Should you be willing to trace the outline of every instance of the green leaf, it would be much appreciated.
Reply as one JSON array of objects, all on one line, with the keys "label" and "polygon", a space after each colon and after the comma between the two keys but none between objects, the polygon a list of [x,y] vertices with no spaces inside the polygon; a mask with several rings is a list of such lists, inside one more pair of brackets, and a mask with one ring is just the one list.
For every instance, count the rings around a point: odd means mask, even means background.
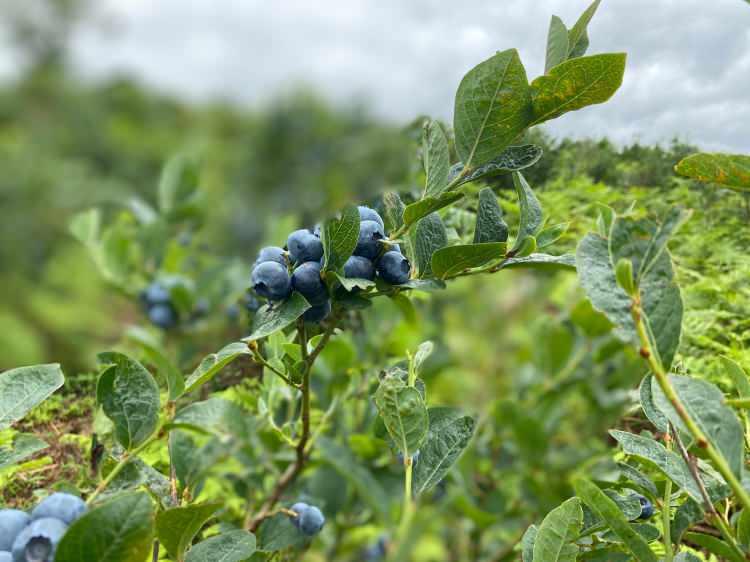
[{"label": "green leaf", "polygon": [[208,520],[212,518],[221,505],[220,503],[205,503],[173,508],[161,512],[157,515],[156,522],[157,537],[171,557],[180,562],[185,561],[185,553],[192,543],[192,541]]},{"label": "green leaf", "polygon": [[533,552],[535,540],[538,533],[538,529],[536,525],[532,525],[527,528],[521,540],[522,554],[522,562],[533,562]]},{"label": "green leaf", "polygon": [[167,385],[170,400],[176,400],[184,393],[185,385],[184,377],[180,370],[172,363],[161,350],[158,340],[149,332],[141,327],[133,326],[128,329],[126,333],[126,337],[139,344],[143,350],[148,362],[153,363],[160,375],[164,377]]},{"label": "green leaf", "polygon": [[36,453],[47,448],[48,444],[33,435],[27,434],[19,434],[14,436],[10,446],[0,446],[0,471],[24,460]]},{"label": "green leaf", "polygon": [[402,226],[405,206],[398,194],[394,192],[385,192],[382,197],[384,210],[383,217],[385,225],[386,233],[393,232]]},{"label": "green leaf", "polygon": [[682,551],[673,558],[674,562],[703,562],[703,560],[696,555],[686,551]]},{"label": "green leaf", "polygon": [[252,355],[246,343],[240,342],[235,342],[227,345],[217,352],[204,357],[200,364],[195,370],[187,379],[185,385],[185,392],[192,392],[213,378],[227,365],[239,357],[245,355]]},{"label": "green leaf", "polygon": [[599,6],[601,0],[595,0],[583,13],[571,29],[569,35],[568,58],[574,58],[582,56],[588,48],[589,42],[587,31],[587,27]]},{"label": "green leaf", "polygon": [[508,227],[503,218],[502,210],[498,203],[497,198],[491,188],[483,188],[479,193],[477,214],[474,238],[474,243],[506,242],[508,237]]},{"label": "green leaf", "polygon": [[750,510],[744,508],[737,519],[737,538],[739,543],[746,549],[750,546]]},{"label": "green leaf", "polygon": [[463,77],[456,94],[454,114],[455,147],[459,157],[467,167],[476,167],[490,162],[518,137],[530,124],[533,119],[530,88],[524,67],[516,49],[496,53],[493,57],[476,66]]},{"label": "green leaf", "polygon": [[88,210],[80,212],[73,216],[69,223],[69,230],[74,237],[91,251],[95,251],[98,247],[100,237],[101,219],[101,213],[99,209],[93,208]]},{"label": "green leaf", "polygon": [[285,328],[304,314],[304,312],[310,308],[310,304],[307,301],[301,294],[294,292],[286,301],[270,303],[263,306],[256,314],[254,321],[254,328],[252,334],[241,341],[249,343],[270,335]]},{"label": "green leaf", "polygon": [[715,183],[739,190],[750,190],[750,156],[713,153],[698,153],[686,157],[675,166],[675,171],[679,174],[703,182]]},{"label": "green leaf", "polygon": [[673,207],[667,214],[661,224],[657,227],[652,236],[640,262],[640,266],[637,271],[636,278],[639,281],[644,278],[655,264],[665,250],[668,241],[692,215],[692,211],[683,209],[679,207]]},{"label": "green leaf", "polygon": [[362,464],[355,459],[350,449],[342,446],[328,438],[322,436],[318,441],[320,451],[323,459],[355,488],[359,495],[375,512],[381,521],[387,521],[389,508],[388,495],[382,486]]},{"label": "green leaf", "polygon": [[267,552],[275,552],[292,547],[300,547],[307,543],[309,539],[296,528],[287,515],[283,514],[278,514],[264,521],[258,530],[258,541],[260,550]]},{"label": "green leaf", "polygon": [[351,292],[355,289],[366,291],[370,288],[377,286],[375,282],[371,280],[358,278],[346,278],[341,275],[337,274],[335,276],[336,279],[347,292]]},{"label": "green leaf", "polygon": [[553,15],[551,18],[547,40],[545,67],[545,73],[549,73],[552,68],[567,60],[569,49],[569,40],[568,31],[562,20],[557,16]]},{"label": "green leaf", "polygon": [[618,462],[617,465],[622,475],[634,485],[652,496],[658,496],[659,494],[658,490],[650,478],[643,474],[641,471],[634,467],[625,463]]},{"label": "green leaf", "polygon": [[440,279],[445,279],[460,273],[464,270],[479,267],[488,263],[501,260],[505,256],[506,244],[502,242],[490,242],[484,243],[450,246],[439,249],[432,254],[431,267],[433,275]]},{"label": "green leaf", "polygon": [[121,353],[109,352],[98,354],[99,362],[109,366],[100,375],[97,385],[97,401],[103,408],[104,412],[114,425],[114,433],[119,443],[126,449],[131,450],[146,441],[156,430],[159,420],[160,398],[158,385],[150,373],[138,362]]},{"label": "green leaf", "polygon": [[185,557],[186,562],[242,562],[254,554],[256,550],[256,539],[254,535],[244,530],[233,530],[210,538],[199,543],[191,548]]},{"label": "green leaf", "polygon": [[583,522],[583,514],[579,498],[573,498],[569,499],[549,513],[538,528],[533,549],[533,562],[575,562],[579,549],[574,541],[578,538]]},{"label": "green leaf", "polygon": [[734,551],[723,539],[702,533],[686,532],[683,538],[690,543],[695,544],[718,556],[720,560],[735,562],[746,562],[745,558]]},{"label": "green leaf", "polygon": [[419,277],[431,276],[431,266],[432,256],[434,252],[446,246],[448,241],[445,227],[440,217],[437,213],[433,213],[421,219],[416,227],[415,236],[415,242],[416,264]]},{"label": "green leaf", "polygon": [[[661,534],[658,528],[653,525],[645,523],[630,523],[630,527],[647,542],[652,542],[657,540],[660,538]],[[602,540],[612,543],[623,543],[615,533],[611,531],[607,531],[601,536]]]},{"label": "green leaf", "polygon": [[684,503],[677,507],[675,511],[670,525],[671,533],[671,539],[674,544],[681,544],[683,535],[686,531],[695,524],[703,520],[705,516],[701,504],[697,502],[692,498],[688,498]]},{"label": "green leaf", "polygon": [[[715,385],[707,381],[686,376],[671,375],[669,379],[677,395],[690,416],[706,436],[708,440],[726,460],[728,465],[737,477],[741,478],[744,450],[744,433],[742,425],[734,410],[724,404],[724,395]],[[689,433],[682,420],[657,384],[653,389],[654,403],[670,420],[674,426],[680,428],[685,433]]]},{"label": "green leaf", "polygon": [[448,186],[448,173],[450,166],[450,157],[447,137],[440,124],[435,121],[427,121],[423,128],[422,153],[423,164],[426,176],[425,195],[432,196],[439,195]]},{"label": "green leaf", "polygon": [[518,196],[520,209],[520,216],[519,231],[512,252],[517,252],[527,237],[534,237],[539,231],[543,223],[543,215],[541,205],[527,182],[520,172],[513,173],[513,181]]},{"label": "green leaf", "polygon": [[750,382],[747,375],[738,363],[727,357],[721,356],[720,359],[725,370],[731,379],[739,397],[741,398],[750,397]]},{"label": "green leaf", "polygon": [[561,223],[547,227],[539,231],[538,235],[536,235],[537,248],[540,249],[550,246],[556,242],[567,230],[570,223]]},{"label": "green leaf", "polygon": [[340,218],[333,218],[325,221],[321,234],[324,253],[324,271],[340,271],[356,247],[358,239],[360,223],[360,217],[357,207],[353,205],[347,205],[343,210]]},{"label": "green leaf", "polygon": [[44,364],[17,368],[0,373],[0,431],[8,427],[25,416],[28,412],[37,406],[63,385],[64,377],[59,364]]},{"label": "green leaf", "polygon": [[450,191],[437,196],[428,196],[420,200],[405,207],[403,214],[403,223],[410,226],[424,217],[461,199],[464,195],[462,192]]},{"label": "green leaf", "polygon": [[[420,344],[413,358],[412,365],[417,377],[420,375],[423,364],[432,354],[434,350],[434,345],[432,341],[426,341]],[[424,399],[424,393],[422,393],[423,397]]]},{"label": "green leaf", "polygon": [[391,438],[405,457],[412,456],[420,447],[427,435],[428,427],[428,414],[424,401],[417,388],[406,386],[401,376],[386,375],[381,381],[375,395],[375,403]]},{"label": "green leaf", "polygon": [[70,526],[58,547],[55,557],[55,562],[143,562],[152,552],[154,516],[152,503],[147,493],[143,492],[122,494],[94,508]]},{"label": "green leaf", "polygon": [[653,388],[658,385],[652,375],[648,375],[642,379],[639,391],[641,406],[645,414],[649,420],[655,427],[659,431],[663,433],[669,432],[669,421],[665,415],[658,408],[654,403],[653,392]]},{"label": "green leaf", "polygon": [[647,542],[633,529],[614,501],[607,496],[601,489],[592,482],[584,478],[577,478],[573,483],[577,495],[595,514],[605,521],[612,530],[620,539],[639,562],[658,562],[657,558],[649,547]]},{"label": "green leaf", "polygon": [[533,125],[538,124],[590,105],[603,103],[610,99],[622,83],[627,54],[621,53],[614,54],[603,54],[571,59],[551,69],[549,73],[534,80],[531,85],[533,105]]},{"label": "green leaf", "polygon": [[451,183],[453,189],[470,182],[476,181],[480,179],[488,179],[499,175],[505,173],[523,170],[537,163],[541,157],[543,152],[542,148],[536,145],[530,144],[525,145],[513,146],[506,147],[501,154],[488,162],[482,165],[464,169],[460,164],[456,167],[461,175],[454,183]]},{"label": "green leaf", "polygon": [[498,268],[502,269],[527,268],[533,269],[548,270],[566,269],[576,270],[576,258],[571,254],[567,254],[556,256],[540,253],[533,253],[525,257],[515,257],[506,259]]},{"label": "green leaf", "polygon": [[203,433],[217,433],[241,436],[245,434],[247,429],[245,419],[249,415],[238,405],[222,398],[214,397],[207,400],[190,404],[182,409],[175,415],[174,420],[170,423],[170,427],[180,427]]},{"label": "green leaf", "polygon": [[168,160],[162,171],[158,189],[159,209],[165,213],[169,213],[188,202],[195,195],[198,188],[199,175],[194,161],[186,155],[176,155]]},{"label": "green leaf", "polygon": [[476,423],[472,417],[464,415],[456,409],[445,407],[434,407],[428,409],[429,423],[429,429],[425,440],[420,449],[419,463],[414,467],[414,489],[416,496],[426,492],[443,480],[468,445],[473,435]]}]

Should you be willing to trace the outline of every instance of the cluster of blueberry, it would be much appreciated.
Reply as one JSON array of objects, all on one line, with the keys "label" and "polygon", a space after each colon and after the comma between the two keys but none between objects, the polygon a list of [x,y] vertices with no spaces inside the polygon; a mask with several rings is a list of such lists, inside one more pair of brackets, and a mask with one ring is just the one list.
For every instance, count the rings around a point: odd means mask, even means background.
[{"label": "cluster of blueberry", "polygon": [[69,526],[86,512],[86,505],[79,497],[65,493],[55,493],[42,500],[29,514],[23,511],[12,509],[0,509],[0,562],[52,562],[58,545]]},{"label": "cluster of blueberry", "polygon": [[149,320],[155,325],[165,330],[173,328],[178,324],[178,315],[174,306],[171,301],[171,295],[167,288],[157,281],[154,281],[140,293],[140,299],[146,310]]},{"label": "cluster of blueberry", "polygon": [[292,522],[296,528],[300,530],[305,536],[313,536],[319,533],[325,524],[325,518],[320,509],[303,502],[298,502],[291,507],[291,511],[295,514],[292,517]]},{"label": "cluster of blueberry", "polygon": [[[331,309],[328,290],[321,276],[323,247],[320,237],[320,226],[312,230],[304,229],[295,231],[288,236],[286,249],[274,246],[262,248],[252,270],[251,283],[255,293],[269,300],[276,301],[286,299],[294,289],[302,294],[312,306],[305,314],[304,319],[309,322],[319,322],[327,317]],[[383,220],[375,210],[365,206],[359,206],[360,224],[358,241],[352,256],[348,259],[343,268],[345,277],[372,280],[377,276],[391,284],[402,284],[409,280],[411,266],[397,244],[386,244]]]}]

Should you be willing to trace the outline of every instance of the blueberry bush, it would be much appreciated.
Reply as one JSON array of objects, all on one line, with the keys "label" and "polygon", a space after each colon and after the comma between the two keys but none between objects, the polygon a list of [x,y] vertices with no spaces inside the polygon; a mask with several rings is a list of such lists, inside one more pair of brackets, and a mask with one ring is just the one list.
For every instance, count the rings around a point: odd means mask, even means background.
[{"label": "blueberry bush", "polygon": [[[621,85],[627,57],[621,53],[588,55],[588,25],[600,5],[596,0],[570,28],[554,15],[549,26],[544,74],[530,82],[516,49],[498,52],[469,71],[457,88],[452,129],[431,119],[420,121],[420,185],[411,190],[375,192],[365,203],[347,205],[318,225],[280,224],[253,264],[212,254],[200,241],[210,200],[201,186],[201,161],[189,152],[170,158],[160,175],[156,207],[136,199],[115,210],[96,208],[77,215],[69,225],[110,287],[139,306],[142,322],[129,328],[121,345],[98,355],[90,468],[95,476],[76,490],[39,490],[30,510],[0,509],[0,562],[82,562],[334,560],[637,561],[747,560],[750,552],[750,499],[745,471],[750,387],[742,365],[728,356],[691,361],[680,355],[685,307],[668,243],[690,219],[691,212],[671,203],[657,219],[634,206],[619,212],[601,202],[595,233],[570,233],[566,222],[551,225],[529,180],[544,156],[531,127],[609,99]],[[587,298],[567,304],[565,320],[543,319],[534,324],[529,366],[486,411],[434,402],[429,368],[444,357],[440,341],[410,341],[397,358],[387,351],[393,313],[413,319],[415,303],[448,298],[474,313],[460,281],[523,269],[539,276],[568,271]],[[59,364],[15,368],[0,374],[0,431],[16,427],[66,383]],[[697,153],[678,163],[677,174],[744,192],[750,190],[748,157]],[[0,471],[23,462],[48,446],[35,434],[14,430],[9,441],[0,441]],[[692,368],[719,363],[729,382],[718,384],[693,375]],[[430,555],[436,525],[448,546]],[[575,253],[553,252],[566,239],[575,239]],[[204,352],[217,331],[226,336],[222,346]],[[493,346],[492,335],[479,330],[470,336]],[[600,440],[611,427],[609,444]]]}]

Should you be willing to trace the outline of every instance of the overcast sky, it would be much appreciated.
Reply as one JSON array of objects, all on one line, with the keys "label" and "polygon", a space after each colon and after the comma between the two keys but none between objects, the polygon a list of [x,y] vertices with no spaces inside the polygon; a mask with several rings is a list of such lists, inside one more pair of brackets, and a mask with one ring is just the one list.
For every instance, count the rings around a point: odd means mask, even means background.
[{"label": "overcast sky", "polygon": [[[570,27],[590,0],[341,0],[100,0],[117,25],[115,30],[90,29],[79,33],[74,46],[77,64],[88,75],[97,76],[125,69],[164,90],[202,99],[223,97],[255,105],[296,84],[306,83],[338,102],[366,98],[375,113],[402,123],[421,113],[451,119],[454,92],[463,73],[498,50],[517,46],[531,79],[542,72],[549,15],[558,14]],[[566,115],[549,128],[555,135],[608,136],[619,141],[664,141],[675,135],[710,149],[750,152],[750,5],[742,0],[605,0],[590,27],[591,52],[626,51],[629,55],[624,85],[610,103]]]}]

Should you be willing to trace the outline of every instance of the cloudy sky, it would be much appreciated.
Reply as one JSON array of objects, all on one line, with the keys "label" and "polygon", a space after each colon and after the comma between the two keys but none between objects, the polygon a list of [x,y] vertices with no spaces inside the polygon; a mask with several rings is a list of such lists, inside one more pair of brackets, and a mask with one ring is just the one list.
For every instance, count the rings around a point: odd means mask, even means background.
[{"label": "cloudy sky", "polygon": [[[98,77],[116,70],[127,70],[162,89],[200,99],[222,97],[256,105],[295,84],[309,84],[337,102],[365,98],[376,113],[402,123],[421,113],[451,119],[455,89],[464,72],[496,51],[517,46],[531,78],[542,72],[546,32],[551,13],[559,15],[570,27],[590,0],[463,0],[459,1],[403,0],[99,0],[116,24],[115,29],[92,26],[78,33],[75,43],[76,62],[85,74]],[[750,5],[742,0],[605,0],[590,27],[591,52],[626,51],[629,55],[625,83],[612,102],[563,116],[550,128],[556,135],[609,136],[619,141],[664,141],[676,135],[710,149],[750,152]]]}]

